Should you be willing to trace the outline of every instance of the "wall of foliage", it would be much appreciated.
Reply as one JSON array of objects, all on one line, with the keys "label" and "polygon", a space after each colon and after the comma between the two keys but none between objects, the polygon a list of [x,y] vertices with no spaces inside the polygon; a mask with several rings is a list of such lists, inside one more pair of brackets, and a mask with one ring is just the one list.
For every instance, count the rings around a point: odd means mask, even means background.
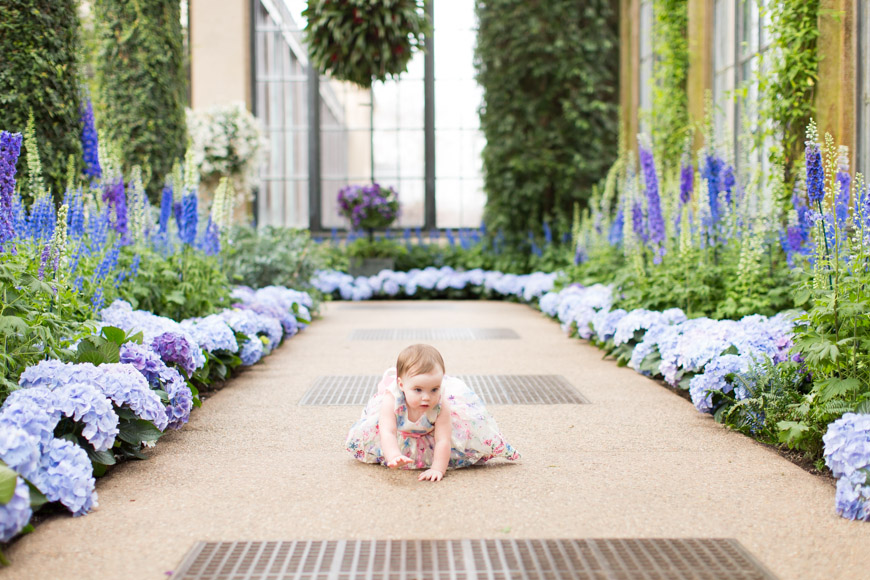
[{"label": "wall of foliage", "polygon": [[[0,129],[24,133],[31,110],[39,152],[43,158],[42,166],[43,178],[47,187],[59,197],[64,190],[69,155],[81,168],[79,69],[78,61],[79,37],[78,3],[74,0],[4,0],[0,20],[0,54],[2,58],[0,69]],[[29,169],[22,162],[17,180],[24,182],[29,180]],[[21,158],[34,155],[34,149],[25,149]]]},{"label": "wall of foliage", "polygon": [[146,190],[153,201],[157,202],[164,175],[170,174],[174,162],[184,155],[186,140],[185,105],[187,98],[187,82],[184,64],[180,6],[177,0],[157,0],[135,3],[118,0],[97,0],[93,6],[99,46],[95,63],[102,121],[100,125],[101,137],[119,147],[125,173],[137,165],[146,169],[144,177]]},{"label": "wall of foliage", "polygon": [[615,159],[617,136],[617,94],[618,62],[616,14],[609,0],[557,0],[537,4],[533,12],[523,0],[489,0],[476,2],[479,27],[476,51],[477,78],[484,91],[484,104],[480,111],[481,127],[487,142],[483,155],[487,203],[485,211],[487,224],[495,230],[503,229],[508,236],[524,237],[529,229],[540,234],[544,220],[554,224],[558,231],[567,231],[575,202],[586,202],[592,186]]}]

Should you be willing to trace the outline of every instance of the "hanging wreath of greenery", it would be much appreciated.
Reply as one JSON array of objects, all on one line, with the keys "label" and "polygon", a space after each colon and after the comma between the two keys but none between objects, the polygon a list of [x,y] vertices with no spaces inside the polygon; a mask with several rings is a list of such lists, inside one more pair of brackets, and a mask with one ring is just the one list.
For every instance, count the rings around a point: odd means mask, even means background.
[{"label": "hanging wreath of greenery", "polygon": [[309,0],[307,8],[303,13],[308,22],[305,31],[305,37],[311,61],[321,72],[330,74],[334,78],[354,83],[368,89],[376,79],[382,81],[405,72],[415,49],[420,49],[429,30],[429,23],[420,0]]}]

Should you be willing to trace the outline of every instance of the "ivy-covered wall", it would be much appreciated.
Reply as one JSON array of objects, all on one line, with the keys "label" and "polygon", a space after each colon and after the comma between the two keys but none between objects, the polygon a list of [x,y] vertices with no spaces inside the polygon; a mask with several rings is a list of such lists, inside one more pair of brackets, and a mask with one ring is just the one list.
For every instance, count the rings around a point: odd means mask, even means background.
[{"label": "ivy-covered wall", "polygon": [[540,232],[544,219],[561,231],[567,231],[575,202],[586,203],[593,184],[601,180],[616,157],[618,128],[618,90],[617,3],[612,0],[476,0],[479,25],[476,55],[477,78],[485,94],[480,114],[481,126],[486,139],[483,161],[486,197],[485,219],[491,228],[502,229],[506,234],[524,238],[529,230]]},{"label": "ivy-covered wall", "polygon": [[653,10],[655,22],[653,36],[654,63],[653,106],[654,112],[651,125],[654,151],[662,169],[667,172],[678,168],[690,125],[688,111],[687,77],[689,62],[688,39],[687,33],[688,21],[688,0],[653,0]]},{"label": "ivy-covered wall", "polygon": [[146,188],[153,202],[157,202],[164,178],[170,173],[174,162],[183,157],[186,146],[185,105],[187,97],[180,6],[178,0],[151,0],[144,2],[129,0],[95,0],[94,7],[99,46],[96,64],[97,83],[102,117],[99,121],[102,139],[109,139],[120,151],[126,174],[136,164],[151,170]]},{"label": "ivy-covered wall", "polygon": [[[72,154],[80,170],[82,165],[81,130],[79,108],[80,100],[77,55],[79,47],[79,26],[76,0],[3,0],[0,6],[0,129],[24,133],[30,110],[33,111],[37,141],[45,186],[59,198],[65,189],[68,158]],[[28,153],[23,146],[18,162],[16,179],[20,183],[25,183],[28,176],[27,159]]]}]

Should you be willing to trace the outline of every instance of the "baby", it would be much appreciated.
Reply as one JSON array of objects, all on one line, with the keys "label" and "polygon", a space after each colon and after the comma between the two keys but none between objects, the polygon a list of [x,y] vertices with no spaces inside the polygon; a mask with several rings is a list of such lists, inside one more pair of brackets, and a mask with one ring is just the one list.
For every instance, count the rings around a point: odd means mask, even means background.
[{"label": "baby", "polygon": [[381,463],[391,468],[424,469],[418,480],[440,481],[448,468],[458,468],[485,462],[495,457],[501,457],[512,461],[520,458],[520,454],[504,440],[495,421],[477,395],[460,379],[445,375],[444,359],[435,348],[428,345],[419,344],[408,347],[399,354],[395,368],[386,371],[376,393],[368,403],[360,419],[351,427],[347,440],[347,448],[358,460],[368,463]]}]

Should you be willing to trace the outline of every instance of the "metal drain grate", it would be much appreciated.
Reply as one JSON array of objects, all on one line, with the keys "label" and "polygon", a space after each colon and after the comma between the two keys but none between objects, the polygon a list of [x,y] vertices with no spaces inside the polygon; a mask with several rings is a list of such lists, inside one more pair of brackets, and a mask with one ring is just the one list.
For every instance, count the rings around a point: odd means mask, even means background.
[{"label": "metal drain grate", "polygon": [[577,540],[390,540],[251,542],[198,542],[172,576],[176,580],[511,580],[684,580],[776,580],[774,576],[734,539],[599,539]]},{"label": "metal drain grate", "polygon": [[[564,377],[557,375],[456,375],[480,396],[485,404],[579,404],[590,403]],[[347,375],[345,376],[323,376],[318,378],[305,394],[299,404],[304,405],[363,405],[375,394],[377,385],[382,377],[375,375]]]},{"label": "metal drain grate", "polygon": [[396,328],[392,329],[358,329],[353,331],[349,337],[350,340],[472,340],[518,339],[519,335],[514,330],[506,328]]}]

